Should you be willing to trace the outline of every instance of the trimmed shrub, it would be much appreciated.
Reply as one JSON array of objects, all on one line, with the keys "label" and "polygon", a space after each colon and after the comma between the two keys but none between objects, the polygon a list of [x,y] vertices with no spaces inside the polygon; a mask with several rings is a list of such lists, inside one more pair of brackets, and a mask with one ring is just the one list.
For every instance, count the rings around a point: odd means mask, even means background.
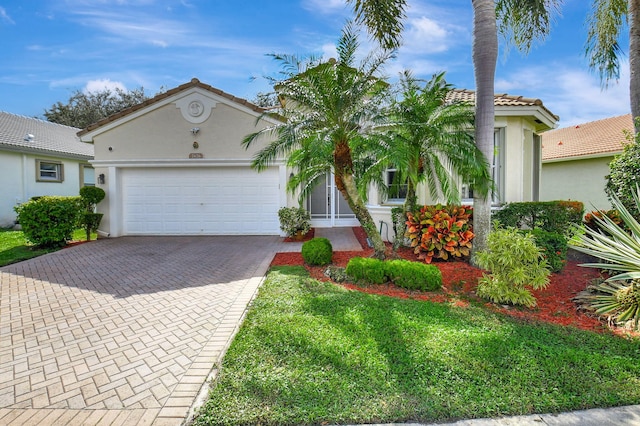
[{"label": "trimmed shrub", "polygon": [[542,253],[541,249],[537,246],[531,233],[524,234],[515,228],[496,228],[489,234],[487,250],[477,253],[475,260],[480,267],[489,271],[489,274],[484,274],[480,280],[477,289],[477,295],[497,303],[505,303],[530,307],[536,306],[536,300],[526,287],[537,289],[545,288],[549,282],[549,275],[548,264]]},{"label": "trimmed shrub", "polygon": [[349,260],[346,269],[346,274],[352,278],[355,282],[363,282],[375,284],[382,284],[388,281],[385,264],[382,260],[371,258],[354,257]]},{"label": "trimmed shrub", "polygon": [[471,218],[472,214],[472,208],[467,206],[448,206],[436,205],[434,206],[424,206],[417,212],[407,212],[407,226],[406,237],[410,239],[410,244],[418,258],[430,264],[434,258],[445,260],[452,258],[461,258],[469,255],[473,237]]},{"label": "trimmed shrub", "polygon": [[22,227],[23,232],[28,241],[37,246],[44,247],[62,247],[71,239],[72,235],[78,224],[82,208],[79,197],[66,197],[42,196],[15,207],[19,222]]},{"label": "trimmed shrub", "polygon": [[431,291],[440,289],[442,285],[442,276],[440,270],[434,265],[427,264],[398,259],[385,262],[385,269],[387,277],[396,285],[400,287],[412,290]]},{"label": "trimmed shrub", "polygon": [[521,202],[509,203],[502,207],[502,209],[493,213],[492,218],[497,221],[505,228],[511,227],[528,230],[539,229],[549,232],[563,234],[567,234],[573,225],[580,225],[582,222],[582,217],[584,210],[584,206],[582,202],[572,201],[548,201],[546,202]]},{"label": "trimmed shrub", "polygon": [[541,249],[543,257],[546,259],[552,272],[557,272],[561,271],[566,263],[568,244],[567,240],[563,234],[549,232],[539,229],[535,229],[529,232],[534,236],[536,245]]},{"label": "trimmed shrub", "polygon": [[87,241],[90,240],[91,231],[97,231],[98,228],[104,214],[95,212],[96,205],[105,198],[105,191],[99,187],[85,186],[80,189],[80,201],[85,210],[80,219],[81,226],[85,229]]},{"label": "trimmed shrub", "polygon": [[316,237],[302,244],[301,254],[304,260],[308,265],[317,266],[327,265],[327,264],[331,263],[333,252],[331,242],[326,238]]},{"label": "trimmed shrub", "polygon": [[310,219],[310,213],[302,207],[283,207],[279,209],[278,214],[280,225],[280,229],[289,237],[293,237],[298,233],[305,235],[308,233],[311,228]]}]

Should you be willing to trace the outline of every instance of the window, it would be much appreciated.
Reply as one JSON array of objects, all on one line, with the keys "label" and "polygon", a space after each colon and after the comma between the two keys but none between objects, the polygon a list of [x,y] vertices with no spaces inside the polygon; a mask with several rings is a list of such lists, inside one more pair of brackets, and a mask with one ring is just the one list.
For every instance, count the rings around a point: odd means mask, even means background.
[{"label": "window", "polygon": [[396,169],[387,169],[386,174],[386,183],[388,190],[388,197],[387,201],[391,201],[398,200],[396,201],[404,200],[407,195],[407,190],[408,186],[406,180],[401,181],[398,173]]},{"label": "window", "polygon": [[61,162],[44,160],[36,160],[36,180],[40,182],[63,182],[64,178],[63,169],[63,165]]},{"label": "window", "polygon": [[80,164],[80,187],[87,186],[95,186],[96,181],[95,180],[95,172],[92,166],[87,164]]},{"label": "window", "polygon": [[[498,204],[504,199],[505,177],[505,128],[496,128],[494,131],[494,136],[493,157],[490,162],[490,167],[491,177],[494,183],[494,191],[492,195],[492,204]],[[473,186],[469,183],[463,183],[461,186],[461,198],[464,203],[472,202],[473,198]]]}]

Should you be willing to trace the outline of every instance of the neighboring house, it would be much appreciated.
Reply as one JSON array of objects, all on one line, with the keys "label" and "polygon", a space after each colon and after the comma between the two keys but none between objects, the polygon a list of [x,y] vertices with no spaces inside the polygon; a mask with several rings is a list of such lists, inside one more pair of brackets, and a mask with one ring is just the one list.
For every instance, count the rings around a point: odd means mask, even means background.
[{"label": "neighboring house", "polygon": [[[94,165],[99,185],[108,194],[98,208],[105,215],[101,224],[101,235],[175,235],[280,234],[277,212],[280,207],[297,205],[297,200],[286,192],[286,184],[291,172],[282,160],[259,173],[250,168],[253,157],[267,143],[257,144],[246,151],[240,144],[245,136],[267,126],[271,119],[265,116],[262,108],[223,92],[196,79],[99,122],[78,133],[82,141],[93,143],[95,147]],[[545,108],[539,100],[502,95],[496,97],[496,154],[494,171],[498,185],[497,202],[530,200],[537,199],[540,167],[540,150],[539,133],[554,127],[557,118]],[[352,226],[358,223],[335,186],[331,175],[317,185],[306,203],[311,213],[313,226]],[[373,187],[369,195],[369,208],[377,223],[381,220],[391,227],[390,212],[392,206],[401,203],[401,199],[383,200]],[[453,96],[473,102],[474,92],[457,90]],[[422,193],[420,202],[431,202]]]},{"label": "neighboring house", "polygon": [[0,112],[0,168],[2,175],[0,194],[0,227],[9,227],[14,225],[16,219],[15,206],[27,201],[32,197],[45,195],[74,196],[79,194],[79,190],[82,186],[95,184],[93,170],[89,162],[93,157],[93,146],[81,142],[77,135],[79,129],[24,116]]},{"label": "neighboring house", "polygon": [[541,200],[572,200],[584,202],[586,212],[595,209],[610,209],[611,205],[604,190],[611,160],[623,151],[623,146],[627,141],[625,132],[633,132],[633,122],[630,114],[628,114],[550,131],[542,136],[543,149],[542,175],[541,184]]}]

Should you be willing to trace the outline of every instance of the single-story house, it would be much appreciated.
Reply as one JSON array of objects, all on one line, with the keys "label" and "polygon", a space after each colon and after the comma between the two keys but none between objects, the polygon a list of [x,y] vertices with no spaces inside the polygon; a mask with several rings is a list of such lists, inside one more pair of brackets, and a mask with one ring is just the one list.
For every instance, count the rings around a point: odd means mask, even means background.
[{"label": "single-story house", "polygon": [[587,211],[595,209],[610,209],[611,205],[605,193],[606,177],[609,173],[609,164],[615,156],[621,153],[627,140],[626,134],[633,134],[633,121],[630,114],[608,118],[546,132],[542,137],[542,163],[541,200],[569,199],[583,202]]},{"label": "single-story house", "polygon": [[[286,184],[291,172],[283,160],[259,173],[250,168],[252,158],[265,144],[256,144],[246,151],[240,144],[245,136],[267,126],[272,119],[265,116],[262,108],[194,79],[186,83],[92,125],[78,133],[82,141],[94,144],[97,185],[105,189],[107,196],[97,209],[104,214],[100,232],[101,236],[153,235],[280,234],[277,210],[283,206],[297,206],[297,199],[286,193]],[[493,168],[498,184],[497,202],[530,200],[537,199],[540,167],[540,142],[539,133],[554,127],[557,117],[547,110],[539,100],[503,95],[496,97],[496,155]],[[327,176],[310,196],[306,205],[312,215],[312,225],[318,227],[357,225],[356,219],[335,187],[332,177]],[[369,195],[369,208],[376,221],[382,221],[390,226],[390,209],[403,200],[384,200],[373,187]],[[475,94],[470,91],[455,91],[454,97],[473,101]],[[420,201],[429,202],[424,193]]]},{"label": "single-story house", "polygon": [[69,196],[78,195],[82,186],[95,184],[93,168],[89,162],[93,157],[93,146],[80,141],[77,133],[80,129],[0,111],[0,169],[2,173],[0,196],[0,227],[12,227],[16,220],[15,206],[27,201],[32,197],[46,195]]}]

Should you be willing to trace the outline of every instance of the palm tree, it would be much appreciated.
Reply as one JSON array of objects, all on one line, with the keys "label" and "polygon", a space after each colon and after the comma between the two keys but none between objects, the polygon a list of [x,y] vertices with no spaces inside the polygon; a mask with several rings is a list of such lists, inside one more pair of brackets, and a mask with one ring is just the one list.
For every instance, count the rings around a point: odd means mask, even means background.
[{"label": "palm tree", "polygon": [[[640,0],[593,0],[592,11],[587,20],[589,30],[586,45],[586,54],[589,59],[591,68],[597,69],[605,86],[610,80],[619,78],[620,72],[620,56],[622,52],[618,41],[624,25],[629,21],[629,65],[631,70],[630,77],[630,107],[633,118],[640,116],[640,21]],[[633,120],[636,124],[636,133],[640,130],[638,121]]]},{"label": "palm tree", "polygon": [[397,175],[400,182],[407,182],[407,191],[404,207],[405,212],[415,210],[417,198],[416,189],[420,183],[426,182],[432,198],[452,203],[460,203],[460,193],[458,189],[458,178],[466,182],[473,182],[475,190],[488,192],[490,178],[485,158],[475,145],[471,131],[474,123],[474,114],[473,107],[463,102],[448,102],[447,96],[453,88],[445,79],[445,73],[436,74],[421,87],[421,81],[413,77],[410,72],[405,71],[400,80],[399,99],[392,104],[390,113],[393,118],[393,127],[388,162],[398,170]]},{"label": "palm tree", "polygon": [[[476,84],[476,106],[475,138],[476,144],[486,158],[493,158],[493,134],[495,118],[494,99],[494,85],[498,48],[498,27],[503,35],[521,51],[527,52],[534,41],[545,37],[550,29],[551,17],[561,3],[561,0],[471,0],[474,13],[473,46],[473,59]],[[402,26],[392,25],[384,20],[401,20],[404,16],[405,0],[346,0],[354,5],[354,10],[358,21],[365,24],[373,36],[382,43],[388,43],[391,38],[399,46]],[[474,197],[474,252],[486,249],[488,235],[491,229],[491,197],[487,195]],[[382,39],[379,34],[381,28],[388,28],[391,32]],[[385,9],[395,13],[384,13]]]},{"label": "palm tree", "polygon": [[256,154],[252,166],[259,170],[283,157],[287,157],[287,164],[298,171],[288,182],[291,192],[299,188],[301,201],[310,193],[317,178],[330,172],[334,173],[336,186],[354,213],[372,243],[376,257],[383,259],[386,247],[365,204],[366,187],[374,177],[365,172],[377,162],[376,155],[369,155],[384,148],[375,130],[375,124],[381,119],[380,106],[388,91],[388,84],[378,78],[379,69],[392,55],[392,50],[384,49],[371,53],[356,68],[355,57],[359,44],[353,25],[347,24],[343,30],[337,46],[338,58],[323,62],[314,58],[301,60],[294,56],[274,55],[275,59],[281,62],[284,79],[275,82],[274,88],[283,106],[278,112],[280,122],[245,137],[243,143],[246,148],[262,137],[274,138],[267,146]]}]

